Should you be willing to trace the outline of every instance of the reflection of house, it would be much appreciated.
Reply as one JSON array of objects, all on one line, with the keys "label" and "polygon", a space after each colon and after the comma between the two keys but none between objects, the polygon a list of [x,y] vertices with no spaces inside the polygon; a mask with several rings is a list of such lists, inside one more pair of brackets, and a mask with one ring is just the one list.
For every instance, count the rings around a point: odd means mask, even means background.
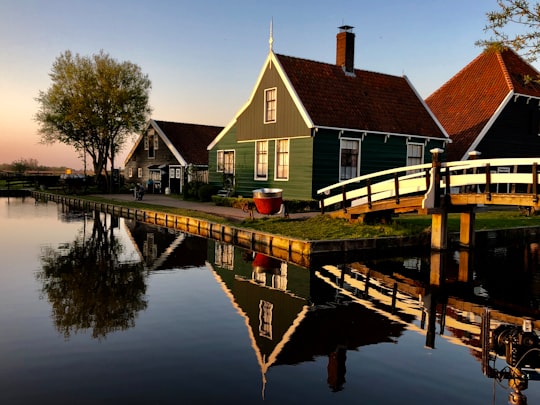
[{"label": "reflection of house", "polygon": [[204,266],[206,258],[206,244],[203,239],[179,232],[172,229],[159,227],[132,220],[126,220],[126,229],[148,270],[159,270],[199,266]]},{"label": "reflection of house", "polygon": [[486,50],[426,99],[426,102],[443,126],[452,140],[447,149],[447,160],[466,160],[470,152],[477,151],[481,153],[481,158],[535,157],[540,155],[540,84],[536,82],[539,73],[510,49],[502,51]]},{"label": "reflection of house", "polygon": [[[209,239],[208,248],[208,266],[212,268],[216,278],[240,315],[244,317],[253,347],[260,365],[264,384],[266,380],[266,373],[271,366],[297,364],[313,360],[319,356],[328,356],[329,360],[328,384],[334,389],[331,379],[340,382],[340,378],[329,371],[334,369],[338,374],[345,371],[343,352],[347,350],[354,350],[363,345],[392,341],[403,332],[404,326],[388,319],[370,309],[346,299],[336,301],[336,290],[322,279],[315,277],[309,270],[262,255],[247,251]],[[337,360],[344,364],[335,364]]]},{"label": "reflection of house", "polygon": [[207,146],[223,128],[203,125],[150,120],[146,129],[135,142],[125,161],[125,171],[126,181],[132,183],[141,183],[149,186],[149,192],[163,192],[167,187],[174,193],[181,192],[185,183],[194,180],[207,181],[208,157]]},{"label": "reflection of house", "polygon": [[271,48],[249,100],[230,123],[209,146],[209,183],[217,185],[230,184],[238,194],[250,196],[253,189],[275,187],[283,189],[285,198],[307,200],[315,198],[318,189],[340,181],[381,170],[431,161],[430,149],[444,146],[449,139],[407,78],[354,69],[354,34],[351,27],[343,26],[337,36],[336,64],[329,64],[276,54]]}]

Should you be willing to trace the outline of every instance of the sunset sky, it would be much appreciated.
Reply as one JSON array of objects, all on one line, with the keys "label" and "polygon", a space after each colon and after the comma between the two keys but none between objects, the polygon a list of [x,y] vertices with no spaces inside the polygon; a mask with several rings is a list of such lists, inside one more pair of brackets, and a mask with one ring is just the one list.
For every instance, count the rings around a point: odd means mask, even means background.
[{"label": "sunset sky", "polygon": [[42,165],[82,168],[82,163],[72,149],[61,145],[45,146],[39,143],[38,124],[33,120],[38,107],[35,100],[40,90],[46,91],[51,85],[49,74],[55,58],[67,50],[87,56],[104,51],[119,61],[129,61],[139,65],[152,81],[151,102],[153,119],[225,126],[248,99],[268,52],[269,28],[273,18],[274,51],[278,53],[335,64],[335,39],[339,25],[352,25],[356,35],[355,68],[408,77],[423,98],[427,97],[480,53],[474,41],[485,38],[486,12],[497,10],[496,0],[332,0],[276,0],[269,2],[254,0],[151,0],[0,0],[0,163],[10,163],[19,159],[35,159]]}]

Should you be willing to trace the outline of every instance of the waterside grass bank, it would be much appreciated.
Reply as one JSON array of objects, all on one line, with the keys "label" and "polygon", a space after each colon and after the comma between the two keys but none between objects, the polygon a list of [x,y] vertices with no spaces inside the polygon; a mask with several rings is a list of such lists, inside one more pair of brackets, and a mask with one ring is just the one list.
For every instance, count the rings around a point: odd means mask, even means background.
[{"label": "waterside grass bank", "polygon": [[246,219],[241,220],[197,210],[185,209],[167,205],[157,205],[136,201],[120,201],[100,196],[69,196],[33,190],[30,194],[38,201],[53,201],[78,209],[95,210],[147,223],[171,228],[192,234],[214,239],[257,251],[305,266],[309,266],[315,256],[343,254],[349,252],[378,252],[429,245],[429,232],[415,233],[392,225],[370,226],[359,224],[348,224],[345,220],[331,218],[325,215],[316,215],[301,219],[280,218]]}]

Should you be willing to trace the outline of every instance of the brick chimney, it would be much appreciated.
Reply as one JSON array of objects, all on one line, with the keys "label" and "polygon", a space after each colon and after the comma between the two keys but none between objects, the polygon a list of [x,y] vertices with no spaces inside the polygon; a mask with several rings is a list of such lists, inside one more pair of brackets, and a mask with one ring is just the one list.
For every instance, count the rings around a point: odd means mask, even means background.
[{"label": "brick chimney", "polygon": [[346,25],[339,27],[339,32],[336,37],[337,38],[336,59],[336,65],[343,67],[344,71],[348,73],[354,74],[354,48],[355,34],[351,31],[354,27]]}]

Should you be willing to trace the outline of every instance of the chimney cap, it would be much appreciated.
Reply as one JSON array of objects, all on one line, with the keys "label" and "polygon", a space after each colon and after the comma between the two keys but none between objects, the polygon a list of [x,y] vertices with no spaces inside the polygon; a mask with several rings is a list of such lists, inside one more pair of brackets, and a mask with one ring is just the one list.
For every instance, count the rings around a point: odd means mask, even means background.
[{"label": "chimney cap", "polygon": [[340,30],[340,32],[352,32],[352,29],[355,27],[347,25],[344,25],[337,28],[341,29]]}]

